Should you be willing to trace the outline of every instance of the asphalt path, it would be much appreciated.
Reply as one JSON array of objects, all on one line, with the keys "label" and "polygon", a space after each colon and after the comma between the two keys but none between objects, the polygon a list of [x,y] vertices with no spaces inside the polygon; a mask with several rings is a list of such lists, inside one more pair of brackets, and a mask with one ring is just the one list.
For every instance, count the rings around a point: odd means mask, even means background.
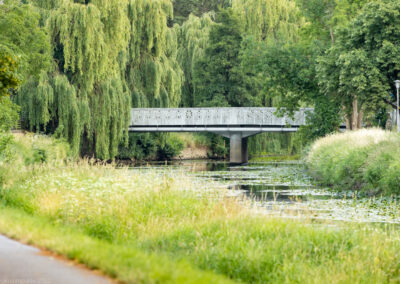
[{"label": "asphalt path", "polygon": [[113,282],[91,271],[75,265],[71,262],[61,260],[47,254],[36,248],[26,245],[20,243],[0,235],[0,284],[109,284]]}]

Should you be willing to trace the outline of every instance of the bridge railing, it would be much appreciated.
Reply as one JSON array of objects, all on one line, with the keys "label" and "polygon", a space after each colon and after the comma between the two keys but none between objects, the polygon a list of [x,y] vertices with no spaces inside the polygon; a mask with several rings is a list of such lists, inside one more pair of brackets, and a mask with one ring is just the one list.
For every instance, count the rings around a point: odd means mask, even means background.
[{"label": "bridge railing", "polygon": [[213,126],[217,125],[236,126],[242,125],[267,126],[283,126],[287,125],[298,126],[306,124],[306,120],[307,112],[312,111],[311,108],[302,109],[294,113],[293,119],[287,116],[280,117],[276,116],[277,108],[173,108],[169,109],[161,108],[137,108],[131,110],[131,126]]}]

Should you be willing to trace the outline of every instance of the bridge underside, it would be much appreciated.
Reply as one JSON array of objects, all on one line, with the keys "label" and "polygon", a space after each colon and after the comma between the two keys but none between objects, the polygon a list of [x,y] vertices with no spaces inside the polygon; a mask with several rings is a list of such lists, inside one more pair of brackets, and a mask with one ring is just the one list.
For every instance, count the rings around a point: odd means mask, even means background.
[{"label": "bridge underside", "polygon": [[200,127],[176,126],[160,127],[138,126],[133,126],[129,128],[129,132],[211,132],[225,137],[230,139],[230,164],[243,164],[248,162],[248,145],[247,147],[248,137],[265,132],[278,132],[282,133],[287,132],[296,132],[300,126],[293,127],[293,126],[285,128],[280,126],[274,127],[269,126],[265,127],[238,126],[230,127]]},{"label": "bridge underside", "polygon": [[[284,127],[280,126],[245,126],[240,125],[236,126],[228,126],[224,127],[216,126],[165,126],[131,126],[129,129],[130,132],[210,132],[219,134],[225,136],[223,133],[237,132],[248,133],[250,134],[246,136],[251,136],[259,133],[266,132],[295,132],[298,130],[299,126]],[[228,135],[226,137],[230,138]]]}]

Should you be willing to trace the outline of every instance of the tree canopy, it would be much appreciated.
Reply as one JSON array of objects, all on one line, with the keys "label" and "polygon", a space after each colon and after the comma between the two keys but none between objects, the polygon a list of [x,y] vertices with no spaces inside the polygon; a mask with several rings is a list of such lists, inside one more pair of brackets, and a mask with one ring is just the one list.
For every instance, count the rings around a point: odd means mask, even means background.
[{"label": "tree canopy", "polygon": [[[376,114],[386,113],[393,101],[393,82],[398,76],[400,58],[399,41],[399,2],[394,0],[214,0],[210,1],[152,0],[4,0],[0,8],[0,34],[1,50],[9,54],[0,58],[1,92],[3,96],[13,89],[12,99],[21,107],[22,128],[56,135],[68,140],[74,153],[108,159],[116,157],[119,151],[133,153],[129,148],[138,149],[138,156],[168,148],[168,135],[127,135],[131,107],[263,106],[278,106],[282,112],[292,113],[300,107],[310,106],[315,108],[314,114],[310,114],[306,137],[311,138],[336,131],[344,112],[350,129],[361,127],[363,123],[376,124]],[[140,151],[134,144],[143,145]]]},{"label": "tree canopy", "polygon": [[395,27],[399,27],[400,4],[396,1],[389,1],[385,2],[372,2],[367,4],[358,15],[348,25],[343,27],[338,34],[336,43],[327,52],[325,56],[320,57],[317,71],[319,82],[325,93],[336,98],[345,109],[352,128],[360,128],[364,113],[372,117],[380,108],[385,107],[385,100],[390,100],[390,94],[395,91],[393,82],[398,78],[400,67],[400,31]]},{"label": "tree canopy", "polygon": [[[177,32],[167,24],[172,15],[172,3],[168,0],[127,0],[123,1],[109,0],[76,1],[68,0],[57,1],[34,1],[30,4],[11,4],[6,2],[1,9],[15,9],[17,16],[26,10],[30,11],[29,23],[22,20],[14,24],[23,31],[28,30],[32,24],[38,31],[38,35],[33,34],[44,47],[39,51],[48,56],[52,50],[51,64],[39,65],[29,61],[38,60],[33,47],[24,62],[29,66],[35,66],[36,70],[29,73],[35,74],[34,78],[27,77],[26,83],[22,86],[16,100],[22,107],[23,125],[32,130],[55,134],[68,139],[75,153],[92,154],[102,159],[114,158],[118,153],[118,146],[124,139],[127,143],[127,131],[131,106],[176,106],[180,103],[183,74],[177,60]],[[9,47],[16,53],[26,44],[17,44],[14,33],[6,34],[7,42],[15,43]],[[13,20],[18,17],[8,16]]]},{"label": "tree canopy", "polygon": [[174,14],[175,22],[182,24],[187,20],[190,14],[195,16],[200,17],[204,14],[211,12],[211,11],[216,12],[220,9],[226,8],[231,5],[231,0],[172,0],[174,9]]},{"label": "tree canopy", "polygon": [[5,1],[4,5],[0,5],[0,41],[2,48],[15,57],[18,62],[17,72],[21,80],[25,81],[31,76],[38,78],[41,71],[48,69],[51,63],[50,46],[47,30],[39,25],[40,15],[32,5],[24,4],[18,1]]}]

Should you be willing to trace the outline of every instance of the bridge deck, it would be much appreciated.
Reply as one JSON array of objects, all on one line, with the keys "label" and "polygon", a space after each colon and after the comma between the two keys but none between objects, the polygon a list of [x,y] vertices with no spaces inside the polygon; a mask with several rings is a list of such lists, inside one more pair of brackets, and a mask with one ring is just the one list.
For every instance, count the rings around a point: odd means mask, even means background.
[{"label": "bridge deck", "polygon": [[302,125],[306,125],[306,114],[313,109],[302,109],[294,113],[293,119],[287,116],[279,117],[275,115],[277,108],[194,108],[164,109],[160,108],[142,109],[138,108],[131,111],[131,116],[130,131],[137,132],[159,132],[163,131],[168,132],[223,132],[227,131],[232,132],[294,132]]}]

